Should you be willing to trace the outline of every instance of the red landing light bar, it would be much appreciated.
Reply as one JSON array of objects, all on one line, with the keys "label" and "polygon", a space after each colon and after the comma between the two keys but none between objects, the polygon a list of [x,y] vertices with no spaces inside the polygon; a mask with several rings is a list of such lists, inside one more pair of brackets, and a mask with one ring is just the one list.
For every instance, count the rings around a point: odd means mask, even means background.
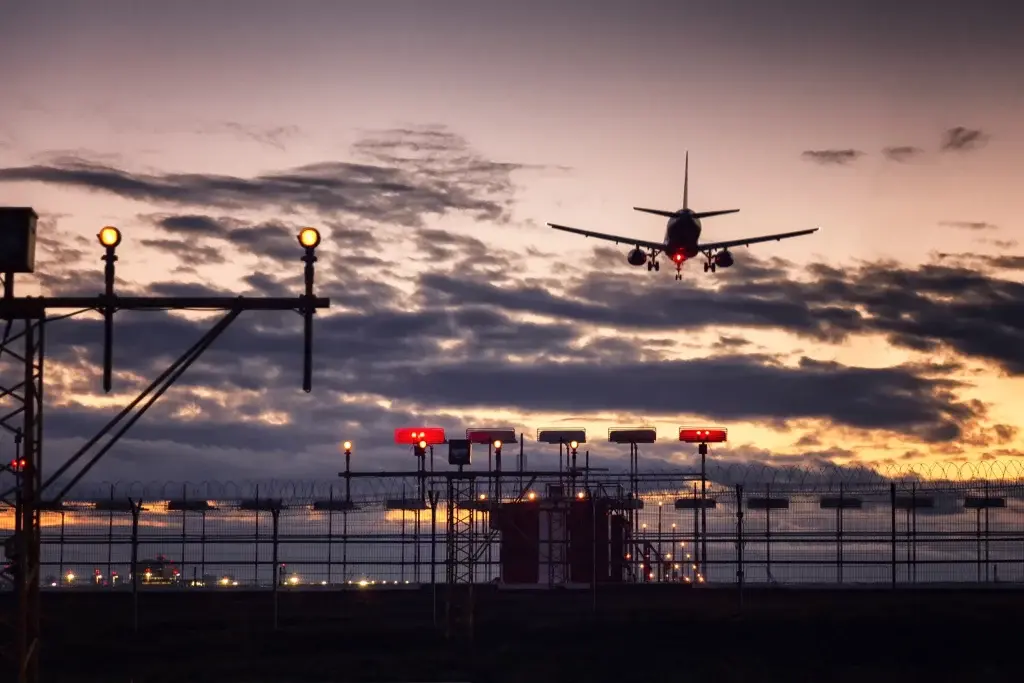
[{"label": "red landing light bar", "polygon": [[491,444],[497,441],[507,444],[516,443],[518,440],[514,429],[510,428],[471,428],[466,430],[466,437],[471,443],[480,444]]},{"label": "red landing light bar", "polygon": [[437,445],[446,443],[446,437],[444,429],[439,427],[408,427],[396,429],[394,433],[395,443],[399,445],[414,445],[418,444],[422,441],[429,445]]},{"label": "red landing light bar", "polygon": [[723,428],[687,427],[681,427],[679,431],[679,441],[687,443],[723,443],[727,441],[727,429]]}]

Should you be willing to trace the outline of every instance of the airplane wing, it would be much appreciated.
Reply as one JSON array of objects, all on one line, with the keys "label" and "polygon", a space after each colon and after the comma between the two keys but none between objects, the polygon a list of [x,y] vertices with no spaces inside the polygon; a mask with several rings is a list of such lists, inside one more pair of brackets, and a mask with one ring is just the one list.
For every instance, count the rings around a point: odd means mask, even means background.
[{"label": "airplane wing", "polygon": [[665,243],[648,241],[596,232],[555,224],[548,223],[548,226],[554,229],[613,242],[617,244],[621,243],[634,245],[640,247],[655,250],[659,252],[663,251],[665,247]]},{"label": "airplane wing", "polygon": [[745,246],[758,243],[774,241],[811,234],[818,231],[818,228],[804,230],[749,238],[715,242],[702,243],[698,246],[701,251],[705,251],[730,248],[730,247]]}]

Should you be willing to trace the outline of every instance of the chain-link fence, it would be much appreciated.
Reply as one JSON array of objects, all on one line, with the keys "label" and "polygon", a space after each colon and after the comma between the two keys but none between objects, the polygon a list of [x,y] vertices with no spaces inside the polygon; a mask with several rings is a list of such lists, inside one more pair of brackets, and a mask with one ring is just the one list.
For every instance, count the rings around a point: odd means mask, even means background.
[{"label": "chain-link fence", "polygon": [[[481,501],[523,501],[529,492],[539,503],[560,492],[565,496],[627,498],[636,490],[643,508],[627,513],[633,537],[625,549],[630,581],[677,581],[714,584],[737,582],[741,568],[744,582],[769,584],[958,583],[1024,582],[1024,482],[1014,479],[895,478],[856,470],[829,471],[710,467],[706,484],[671,473],[617,474],[572,481],[560,474],[526,480],[512,472],[500,482],[477,477],[473,497]],[[171,484],[106,484],[79,491],[74,500],[42,513],[44,587],[128,587],[133,560],[145,583],[190,586],[270,586],[277,580],[287,585],[420,584],[445,581],[448,508],[443,475],[422,478],[362,477],[346,486],[332,482],[283,482],[250,486],[233,483]],[[489,506],[479,504],[462,536],[474,547],[472,575],[477,582],[501,581],[501,536],[490,524]],[[0,516],[4,529],[13,529],[13,511],[5,510]],[[430,491],[439,492],[433,508]]]}]

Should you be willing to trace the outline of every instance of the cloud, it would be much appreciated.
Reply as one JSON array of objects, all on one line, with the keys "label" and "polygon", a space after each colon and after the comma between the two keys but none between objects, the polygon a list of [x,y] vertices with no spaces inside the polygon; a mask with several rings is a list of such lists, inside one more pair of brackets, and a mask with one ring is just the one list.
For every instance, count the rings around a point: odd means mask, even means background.
[{"label": "cloud", "polygon": [[922,148],[914,146],[890,146],[882,149],[882,154],[887,159],[899,163],[905,163],[914,159],[925,153]]},{"label": "cloud", "polygon": [[425,216],[464,212],[480,220],[508,221],[514,188],[509,174],[526,166],[519,164],[489,161],[474,151],[458,136],[440,129],[385,131],[355,143],[354,152],[370,157],[375,163],[327,161],[284,170],[263,173],[249,178],[203,173],[152,173],[134,172],[81,156],[63,156],[29,166],[0,168],[0,182],[33,182],[109,193],[128,199],[170,207],[208,209],[252,210],[272,209],[285,214],[309,211],[321,217],[355,217],[373,221],[413,227],[421,226]]},{"label": "cloud", "polygon": [[[332,452],[342,433],[372,450],[386,449],[389,430],[404,423],[441,420],[455,428],[499,410],[520,414],[612,414],[624,416],[692,415],[729,422],[750,420],[776,424],[799,418],[870,431],[895,432],[926,443],[953,440],[986,417],[985,406],[956,397],[963,385],[946,376],[956,368],[937,365],[859,368],[798,357],[794,360],[766,355],[739,355],[736,339],[729,335],[725,355],[678,361],[670,344],[631,331],[679,332],[720,327],[716,313],[724,309],[733,325],[791,326],[806,335],[819,335],[824,300],[835,298],[844,307],[886,320],[873,306],[892,297],[893,281],[879,282],[875,269],[838,272],[818,265],[815,282],[781,282],[770,277],[724,280],[717,292],[666,288],[662,306],[665,316],[623,318],[633,302],[650,301],[650,282],[630,290],[620,280],[606,290],[597,280],[580,279],[563,292],[512,282],[487,288],[470,276],[459,299],[433,299],[429,289],[440,281],[424,278],[414,281],[418,295],[365,295],[356,307],[319,316],[316,322],[314,395],[298,392],[301,339],[296,315],[251,313],[238,320],[132,434],[137,441],[237,452],[237,467],[251,467],[241,454],[252,452],[267,458],[299,458],[310,473]],[[168,313],[120,313],[117,318],[116,383],[121,390],[142,388],[143,377],[152,377],[211,325]],[[48,328],[49,359],[75,371],[76,386],[96,386],[102,325],[99,320],[75,319]],[[47,424],[53,439],[82,439],[99,420],[96,409],[66,399],[52,408]],[[362,292],[375,284],[376,275],[355,271],[340,286]],[[916,293],[969,291],[977,288],[954,282],[941,286],[901,285]],[[846,333],[877,330],[858,317],[841,318]],[[271,289],[278,282],[253,275],[249,282]],[[901,323],[906,311],[916,311],[904,301],[894,301]],[[896,329],[903,344],[914,338],[914,328]],[[595,333],[594,321],[617,328],[605,335]],[[804,311],[778,305],[783,298],[798,302]],[[901,279],[915,274],[877,266]],[[459,283],[448,272],[440,284]],[[169,283],[149,289],[169,294]],[[203,294],[201,286],[188,285],[191,294]],[[941,344],[942,329],[928,342]],[[115,463],[134,457],[130,448]],[[49,395],[71,395],[68,388]]]},{"label": "cloud", "polygon": [[230,121],[201,127],[196,131],[201,134],[215,134],[225,132],[237,137],[275,148],[284,151],[286,141],[293,139],[300,134],[300,130],[296,125],[264,127]]},{"label": "cloud", "polygon": [[969,151],[977,149],[983,146],[990,140],[991,136],[985,132],[979,129],[973,129],[962,126],[957,126],[949,129],[944,133],[940,149],[945,152],[948,151]]},{"label": "cloud", "polygon": [[807,160],[823,165],[848,165],[854,162],[866,154],[859,150],[849,148],[847,149],[809,150],[802,152],[801,157]]},{"label": "cloud", "polygon": [[[499,250],[472,235],[451,233],[410,219],[397,230],[378,225],[373,211],[321,220],[332,247],[319,253],[316,290],[332,299],[332,310],[316,315],[313,395],[301,393],[301,320],[292,313],[247,313],[239,319],[141,422],[96,477],[236,478],[257,471],[294,478],[331,474],[342,438],[355,439],[368,469],[407,466],[407,455],[388,442],[395,426],[428,422],[459,430],[474,422],[527,422],[560,414],[602,423],[691,418],[789,427],[797,422],[822,434],[785,457],[856,459],[855,449],[828,448],[836,429],[869,441],[897,436],[909,443],[901,452],[969,442],[987,450],[1017,436],[995,426],[988,441],[976,435],[990,424],[987,405],[967,399],[966,360],[987,362],[1010,374],[1023,374],[1024,319],[1015,303],[1024,300],[1024,285],[993,276],[992,271],[943,262],[916,267],[890,262],[794,265],[785,260],[746,257],[712,281],[688,277],[683,287],[664,278],[638,278],[616,250],[595,250],[592,267],[540,276],[523,275],[524,254]],[[351,189],[336,177],[318,183],[303,169],[233,179],[199,174],[134,174],[114,168],[70,182],[65,167],[54,163],[27,168],[81,188],[108,185],[122,195],[171,197],[142,218],[156,228],[144,246],[177,256],[186,267],[216,265],[236,254],[265,254],[271,259],[297,261],[296,223],[227,217],[231,201],[259,205],[250,195],[266,187],[279,204],[297,193],[313,206],[334,206]],[[431,189],[451,187],[438,211],[476,210],[473,201],[493,202],[492,216],[507,215],[513,202],[512,165],[488,162],[445,129],[376,131],[356,146],[370,177],[400,178],[415,199]],[[84,317],[48,325],[48,440],[56,462],[105,421],[96,393],[103,324]],[[166,312],[119,312],[115,325],[115,385],[125,401],[201,335],[213,322]],[[799,348],[799,340],[829,345],[868,335],[883,335],[894,346],[928,352],[936,361],[877,369],[827,362]],[[100,291],[92,242],[47,230],[49,265],[40,278],[50,291]],[[278,296],[300,291],[301,273],[259,268],[243,280],[253,293]],[[123,283],[125,293],[214,295],[210,288],[186,277],[141,284]],[[789,333],[797,339],[786,351],[775,355],[748,341],[758,329]],[[384,243],[431,268],[409,275],[378,257]],[[406,210],[398,194],[382,200],[359,188],[358,200],[401,213]],[[673,460],[674,443],[653,446],[650,457]],[[594,443],[594,457],[617,458],[616,447]],[[0,178],[25,177],[6,168]]]},{"label": "cloud", "polygon": [[961,229],[974,231],[991,230],[998,229],[998,226],[992,223],[976,221],[941,221],[939,225]]}]

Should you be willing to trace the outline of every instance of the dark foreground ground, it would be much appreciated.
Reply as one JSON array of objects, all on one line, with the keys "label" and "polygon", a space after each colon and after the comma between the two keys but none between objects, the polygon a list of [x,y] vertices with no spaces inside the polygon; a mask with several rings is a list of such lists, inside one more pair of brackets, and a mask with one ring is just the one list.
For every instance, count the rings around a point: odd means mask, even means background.
[{"label": "dark foreground ground", "polygon": [[830,590],[746,589],[741,609],[736,589],[697,589],[676,585],[650,585],[598,591],[595,599],[591,591],[499,591],[492,587],[476,587],[473,636],[444,639],[445,589],[439,586],[436,628],[431,589],[380,591],[281,591],[278,605],[279,627],[274,631],[271,593],[230,590],[202,592],[141,591],[138,600],[139,633],[132,632],[132,595],[68,591],[44,593],[43,679],[62,683],[135,681],[282,683],[364,681],[658,681],[680,680],[773,682],[1024,681],[1019,635],[1024,615],[1024,590]]}]

